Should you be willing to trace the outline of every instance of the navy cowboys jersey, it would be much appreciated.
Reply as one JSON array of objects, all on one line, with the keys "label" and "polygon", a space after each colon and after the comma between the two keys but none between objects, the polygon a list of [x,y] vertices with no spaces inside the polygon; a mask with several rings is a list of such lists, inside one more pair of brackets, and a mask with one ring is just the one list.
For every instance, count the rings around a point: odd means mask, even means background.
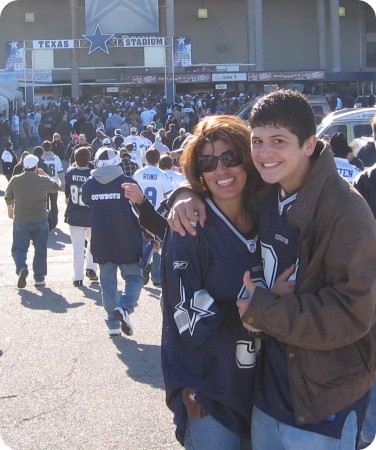
[{"label": "navy cowboys jersey", "polygon": [[[288,373],[286,361],[286,347],[284,343],[270,336],[264,342],[264,349],[258,361],[255,386],[254,405],[278,421],[303,430],[317,433],[339,439],[341,435],[343,426],[349,411],[359,409],[358,417],[362,417],[361,410],[365,398],[360,399],[357,403],[317,424],[301,426],[296,424],[288,377]],[[261,253],[263,261],[265,281],[269,290],[272,288],[277,277],[285,270],[294,264],[296,268],[290,279],[295,279],[299,268],[298,249],[298,242],[301,230],[290,225],[287,220],[287,211],[293,205],[298,193],[287,196],[279,185],[274,185],[261,206],[260,229]]]},{"label": "navy cowboys jersey", "polygon": [[244,271],[250,270],[255,283],[263,285],[262,267],[257,236],[244,236],[211,200],[207,199],[207,218],[204,229],[197,227],[197,236],[181,236],[168,230],[163,247],[162,269],[163,299],[162,364],[166,389],[167,403],[174,413],[178,440],[183,441],[186,417],[180,391],[186,387],[198,389],[197,399],[205,411],[232,431],[240,435],[249,436],[249,423],[252,403],[254,370],[260,343],[253,338],[241,324],[236,304],[236,299],[248,297],[243,282]]},{"label": "navy cowboys jersey", "polygon": [[74,226],[91,227],[91,210],[82,202],[82,186],[90,176],[90,169],[86,167],[85,168],[79,167],[75,167],[68,170],[65,175],[65,196],[69,199],[68,202],[65,214],[65,222]]}]

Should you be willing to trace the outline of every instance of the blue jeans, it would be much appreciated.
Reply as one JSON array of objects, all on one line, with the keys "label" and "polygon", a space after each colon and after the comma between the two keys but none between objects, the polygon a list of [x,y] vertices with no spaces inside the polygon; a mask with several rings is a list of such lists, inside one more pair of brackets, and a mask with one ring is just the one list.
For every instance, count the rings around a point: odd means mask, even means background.
[{"label": "blue jeans", "polygon": [[184,448],[187,450],[243,450],[250,449],[250,440],[243,439],[239,436],[214,419],[212,416],[208,415],[200,419],[188,419],[184,441]]},{"label": "blue jeans", "polygon": [[49,211],[48,222],[50,231],[56,228],[58,221],[58,203],[57,205],[58,198],[58,194],[57,192],[55,193],[48,193],[47,196],[47,208]]},{"label": "blue jeans", "polygon": [[[114,329],[119,328],[119,321],[114,318],[113,311],[116,307],[120,307],[126,310],[130,313],[133,312],[143,286],[143,278],[141,269],[139,263],[127,264],[118,264],[110,262],[103,264],[99,264],[100,274],[100,279],[102,299],[102,303],[107,313],[107,318],[106,322],[109,329]],[[122,278],[125,282],[125,287],[119,296],[117,285],[117,270],[119,267]]]},{"label": "blue jeans", "polygon": [[337,439],[292,427],[276,420],[266,414],[256,407],[253,407],[251,430],[252,450],[303,450],[354,450],[356,447],[357,423],[357,417],[354,411],[350,412],[345,422],[342,432],[341,438]]},{"label": "blue jeans", "polygon": [[47,273],[47,252],[48,230],[48,221],[46,217],[45,219],[35,222],[25,223],[13,222],[13,229],[12,257],[16,265],[16,273],[18,274],[22,269],[27,268],[27,254],[29,247],[31,241],[34,245],[33,269],[35,281],[43,281]]},{"label": "blue jeans", "polygon": [[376,384],[375,382],[371,389],[369,402],[365,418],[363,424],[361,433],[361,437],[364,442],[369,443],[373,442],[376,434]]},{"label": "blue jeans", "polygon": [[20,149],[20,135],[18,133],[12,132],[11,131],[10,136],[11,140],[13,144],[14,151],[18,152]]}]

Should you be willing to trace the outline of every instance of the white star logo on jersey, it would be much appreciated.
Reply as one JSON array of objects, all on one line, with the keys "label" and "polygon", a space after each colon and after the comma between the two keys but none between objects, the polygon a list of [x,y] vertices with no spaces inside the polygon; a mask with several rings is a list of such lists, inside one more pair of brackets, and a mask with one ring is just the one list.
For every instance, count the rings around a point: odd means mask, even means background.
[{"label": "white star logo on jersey", "polygon": [[173,264],[173,270],[183,270],[187,268],[188,266],[188,262],[184,261],[174,261]]},{"label": "white star logo on jersey", "polygon": [[214,303],[214,300],[205,289],[195,292],[193,296],[190,300],[187,300],[185,296],[185,290],[181,282],[180,284],[181,298],[180,303],[175,307],[176,311],[174,315],[174,318],[180,334],[181,334],[188,329],[192,337],[196,324],[202,319],[214,315],[215,313],[209,310],[210,306]]}]

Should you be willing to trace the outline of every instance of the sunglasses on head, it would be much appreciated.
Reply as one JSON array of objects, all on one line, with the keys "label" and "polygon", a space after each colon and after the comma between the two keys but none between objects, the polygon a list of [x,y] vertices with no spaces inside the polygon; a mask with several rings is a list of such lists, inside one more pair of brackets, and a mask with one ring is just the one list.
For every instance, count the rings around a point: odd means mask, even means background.
[{"label": "sunglasses on head", "polygon": [[218,156],[212,155],[204,155],[198,156],[197,162],[199,170],[202,172],[213,172],[217,167],[220,159],[222,163],[226,168],[234,167],[242,164],[243,160],[240,155],[236,155],[233,150],[227,150]]}]

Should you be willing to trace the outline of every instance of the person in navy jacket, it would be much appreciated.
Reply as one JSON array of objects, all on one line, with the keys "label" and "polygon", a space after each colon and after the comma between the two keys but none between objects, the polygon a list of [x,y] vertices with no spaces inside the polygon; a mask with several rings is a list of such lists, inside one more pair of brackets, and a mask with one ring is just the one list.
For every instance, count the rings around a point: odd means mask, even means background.
[{"label": "person in navy jacket", "polygon": [[[121,183],[136,183],[132,178],[125,176],[120,166],[121,160],[119,152],[110,147],[102,147],[95,155],[95,163],[96,169],[91,172],[91,176],[82,187],[82,201],[92,209],[92,225],[91,250],[94,261],[99,264],[102,302],[107,314],[106,320],[109,336],[120,335],[120,329],[128,336],[133,335],[133,328],[129,315],[133,311],[143,285],[143,278],[140,263],[142,255],[142,232],[137,213],[132,207],[131,203],[124,197]],[[119,296],[117,285],[117,273],[118,267],[125,284],[124,288]]]},{"label": "person in navy jacket", "polygon": [[82,201],[82,186],[90,176],[91,171],[88,165],[91,158],[91,153],[90,148],[82,147],[75,151],[75,164],[69,168],[65,175],[65,194],[67,207],[65,213],[65,222],[69,224],[71,240],[73,247],[73,266],[74,272],[73,285],[76,287],[82,286],[84,275],[84,267],[86,262],[86,276],[92,281],[99,281],[96,272],[97,268],[97,264],[93,262],[93,258],[89,248],[85,248],[85,241],[90,245],[91,235],[91,221],[92,211]]}]

